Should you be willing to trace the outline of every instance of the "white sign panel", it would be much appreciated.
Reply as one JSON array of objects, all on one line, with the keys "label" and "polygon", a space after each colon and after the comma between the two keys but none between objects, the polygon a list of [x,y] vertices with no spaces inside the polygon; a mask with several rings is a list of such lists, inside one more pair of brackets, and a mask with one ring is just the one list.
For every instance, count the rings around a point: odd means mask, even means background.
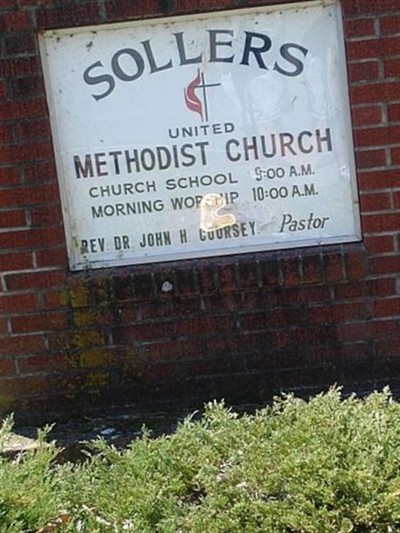
[{"label": "white sign panel", "polygon": [[79,269],[220,255],[360,240],[360,232],[342,28],[339,2],[319,1],[280,6],[44,32],[40,41],[53,133],[71,269]]}]

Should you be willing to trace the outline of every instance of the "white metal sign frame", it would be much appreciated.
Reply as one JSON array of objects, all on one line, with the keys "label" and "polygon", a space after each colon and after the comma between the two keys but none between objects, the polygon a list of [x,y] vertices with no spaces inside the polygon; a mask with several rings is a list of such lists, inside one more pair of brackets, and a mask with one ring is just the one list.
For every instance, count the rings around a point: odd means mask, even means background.
[{"label": "white metal sign frame", "polygon": [[46,31],[39,37],[54,143],[70,266],[72,270],[174,260],[355,241],[361,238],[340,2],[326,0],[161,19],[144,20],[109,25]]}]

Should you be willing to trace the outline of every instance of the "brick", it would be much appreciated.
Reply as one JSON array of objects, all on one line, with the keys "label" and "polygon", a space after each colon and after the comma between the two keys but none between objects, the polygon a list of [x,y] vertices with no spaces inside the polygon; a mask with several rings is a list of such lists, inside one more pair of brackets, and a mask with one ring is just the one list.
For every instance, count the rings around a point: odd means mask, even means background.
[{"label": "brick", "polygon": [[0,233],[0,249],[17,249],[39,247],[47,247],[52,245],[63,244],[64,240],[64,232],[62,226],[53,226],[44,228],[10,231],[6,233]]},{"label": "brick", "polygon": [[365,150],[356,152],[356,162],[358,168],[376,168],[382,167],[386,165],[386,152],[383,148],[379,150]]},{"label": "brick", "polygon": [[397,59],[385,60],[384,63],[384,72],[385,78],[396,78],[398,79],[400,75],[400,58],[395,58]]},{"label": "brick", "polygon": [[[370,348],[368,344],[364,343],[359,343],[357,344],[351,343],[342,344],[340,351],[340,381],[354,384],[353,387],[349,386],[349,390],[346,392],[354,392],[354,389],[363,392],[365,387],[373,387],[371,384],[372,374],[374,373],[373,366],[373,361],[370,352]],[[356,384],[367,383],[360,389],[360,385]]]},{"label": "brick", "polygon": [[178,336],[193,335],[203,335],[207,333],[219,333],[223,334],[226,332],[234,332],[236,327],[235,322],[235,318],[232,316],[214,316],[208,315],[205,317],[199,317],[192,319],[181,319],[176,325],[176,331]]},{"label": "brick", "polygon": [[280,263],[277,255],[270,254],[269,259],[259,261],[260,270],[263,286],[272,286],[279,285],[281,281]]},{"label": "brick", "polygon": [[86,284],[88,286],[91,297],[92,304],[102,306],[103,302],[111,297],[111,286],[110,281],[107,275],[100,271],[96,276],[92,276],[87,279]]},{"label": "brick", "polygon": [[37,310],[38,306],[37,295],[35,294],[22,294],[14,295],[8,295],[0,296],[0,313],[5,315],[18,313],[23,312],[28,312]]},{"label": "brick", "polygon": [[347,49],[348,60],[351,61],[367,59],[379,57],[387,57],[397,55],[400,53],[400,37],[393,37],[389,38],[384,38],[363,40],[351,41],[348,42]]},{"label": "brick", "polygon": [[283,260],[281,265],[284,284],[286,286],[298,285],[301,281],[300,266],[300,258],[297,257],[291,258],[288,257]]},{"label": "brick", "polygon": [[30,141],[30,140],[47,139],[50,144],[51,134],[49,121],[46,119],[40,119],[38,120],[33,120],[19,123],[18,130],[19,140],[23,143]]},{"label": "brick", "polygon": [[90,305],[90,294],[88,281],[84,272],[80,275],[74,276],[68,278],[68,291],[72,308],[86,307]]},{"label": "brick", "polygon": [[346,20],[344,23],[344,29],[346,38],[350,39],[365,36],[374,36],[375,32],[374,18],[366,18],[360,19],[355,20]]},{"label": "brick", "polygon": [[4,229],[7,228],[18,227],[22,227],[26,225],[25,212],[21,209],[9,209],[5,210],[0,210],[0,228]]},{"label": "brick", "polygon": [[9,377],[15,375],[16,372],[15,363],[13,359],[9,358],[10,359],[4,359],[0,360],[0,378],[3,377]]},{"label": "brick", "polygon": [[0,32],[15,32],[32,28],[32,19],[30,11],[12,11],[4,14],[0,14]]},{"label": "brick", "polygon": [[363,81],[370,81],[379,79],[379,74],[378,61],[368,61],[357,63],[350,63],[348,66],[349,81],[351,83]]},{"label": "brick", "polygon": [[293,370],[289,370],[284,372],[280,372],[279,379],[280,387],[284,390],[286,390],[296,386],[299,381],[299,376],[301,382],[304,383],[303,387],[313,387],[315,388],[318,383],[318,391],[322,385],[326,387],[330,384],[338,381],[338,376],[336,366],[332,365],[325,365],[320,367],[316,366],[311,369]]},{"label": "brick", "polygon": [[[214,8],[215,9],[223,9],[223,5],[226,0],[223,0],[216,2],[213,0],[202,0],[202,6],[206,9],[210,10]],[[247,0],[247,7],[257,6],[262,5],[260,6],[265,6],[265,0]],[[293,0],[268,0],[268,5],[277,5],[293,3]],[[231,2],[229,7],[235,7],[235,3]],[[191,4],[194,6],[196,1],[191,0]],[[186,5],[185,0],[181,0],[183,4],[184,1]],[[216,7],[219,6],[221,7]]]},{"label": "brick", "polygon": [[385,170],[369,172],[359,172],[358,177],[359,185],[361,190],[386,189],[391,187],[395,187],[398,185],[399,175],[399,171],[394,169],[395,170]]},{"label": "brick", "polygon": [[350,320],[357,320],[359,321],[365,319],[366,313],[366,306],[364,302],[354,301],[350,303],[338,303],[330,306],[309,308],[309,319],[310,323],[331,323],[346,322]]},{"label": "brick", "polygon": [[133,19],[138,18],[143,18],[147,16],[151,16],[159,13],[160,8],[160,4],[159,0],[140,0],[136,2],[121,2],[121,0],[106,0],[105,3],[106,16],[109,21]]},{"label": "brick", "polygon": [[342,5],[345,17],[357,16],[378,15],[382,14],[386,15],[392,11],[398,11],[399,7],[398,0],[343,0]]},{"label": "brick", "polygon": [[[207,356],[212,356],[214,352],[210,352],[208,348],[206,339],[201,337],[194,337],[186,339],[179,339],[179,342],[174,341],[170,342],[166,341],[160,342],[153,342],[144,346],[144,351],[146,360],[153,361],[178,361],[188,359],[203,358]],[[229,355],[231,352],[225,352],[225,355]]]},{"label": "brick", "polygon": [[361,299],[366,296],[367,289],[366,284],[362,279],[361,281],[353,282],[341,283],[335,287],[335,300],[339,301],[343,300],[346,301],[350,299]]},{"label": "brick", "polygon": [[400,315],[400,298],[399,297],[395,298],[389,298],[382,300],[376,300],[372,302],[374,314],[375,317],[391,317]]},{"label": "brick", "polygon": [[[179,298],[179,300],[173,302],[172,306],[170,305],[165,306],[164,311],[163,317],[167,318],[172,315],[179,316],[187,317],[195,315],[200,311],[200,306],[198,298]],[[142,303],[140,309],[143,318],[145,318],[146,311],[143,306],[147,305]]]},{"label": "brick", "polygon": [[267,331],[266,330],[270,329],[270,323],[271,311],[259,311],[251,313],[241,314],[240,319],[241,331],[245,332],[261,330]]},{"label": "brick", "polygon": [[397,191],[393,191],[393,195],[394,207],[398,209],[400,209],[400,192],[398,189]]},{"label": "brick", "polygon": [[393,104],[389,104],[387,107],[388,118],[389,122],[399,122],[400,120],[400,103],[395,103]]},{"label": "brick", "polygon": [[[175,0],[174,5],[175,3],[174,13],[179,14],[202,10],[207,10],[226,9],[232,7],[232,3],[231,0]],[[251,5],[256,5],[258,4],[257,0],[251,2]]]},{"label": "brick", "polygon": [[397,99],[400,89],[400,81],[386,81],[382,82],[365,84],[350,87],[350,91],[351,101],[355,104],[370,104],[390,101]]},{"label": "brick", "polygon": [[391,156],[392,164],[396,165],[400,165],[400,147],[396,147],[391,149]]},{"label": "brick", "polygon": [[387,377],[392,377],[398,373],[394,374],[395,368],[399,369],[399,345],[397,339],[386,339],[384,340],[379,340],[374,342],[375,350],[378,355],[379,359],[384,359],[384,365],[388,362],[393,373],[389,372]]},{"label": "brick", "polygon": [[363,237],[366,248],[368,252],[375,255],[377,254],[394,252],[394,240],[393,236],[389,235],[381,235],[377,236],[367,235]]},{"label": "brick", "polygon": [[38,267],[45,267],[58,266],[63,267],[68,263],[68,259],[67,252],[65,246],[41,250],[36,252],[36,262]]},{"label": "brick", "polygon": [[[288,302],[291,303],[296,302],[296,306],[297,305],[328,302],[332,299],[331,298],[329,287],[325,286],[313,287],[308,286],[306,287],[297,287],[291,288],[287,290],[288,298]],[[284,298],[286,302],[286,298],[284,297]]]},{"label": "brick", "polygon": [[254,310],[259,309],[264,307],[268,300],[269,305],[274,305],[275,299],[273,298],[269,299],[266,294],[264,290],[258,290],[256,291],[250,291],[242,292],[239,296],[240,300],[239,304],[239,308],[241,311]]},{"label": "brick", "polygon": [[0,121],[5,120],[15,120],[26,119],[30,117],[46,116],[47,110],[46,102],[44,98],[38,98],[30,101],[22,100],[19,102],[10,102],[6,104],[0,104]]},{"label": "brick", "polygon": [[354,137],[356,146],[363,147],[370,147],[383,146],[389,144],[400,143],[400,125],[398,126],[394,126],[356,129],[354,132]]},{"label": "brick", "polygon": [[400,228],[400,212],[398,213],[386,213],[379,215],[366,215],[362,216],[362,224],[364,232],[369,233],[396,231]]},{"label": "brick", "polygon": [[[395,376],[399,375],[400,369],[400,359],[397,352],[396,357],[390,357],[390,352],[385,358],[386,350],[385,344],[382,349],[380,341],[379,343],[375,343],[375,350],[379,359],[379,365],[374,365],[374,374],[375,382],[378,382],[381,388],[388,384],[395,388],[396,386],[396,381]],[[392,344],[391,342],[393,349],[393,341]]]},{"label": "brick", "polygon": [[68,318],[67,313],[53,310],[52,312],[48,313],[42,312],[39,314],[29,314],[16,316],[11,319],[11,327],[14,334],[41,332],[42,331],[54,331],[67,329],[68,325]]},{"label": "brick", "polygon": [[[399,242],[393,220],[384,218],[381,237],[373,233],[364,237],[366,252],[343,245],[321,248],[309,255],[307,251],[259,253],[261,280],[254,259],[230,258],[196,261],[197,273],[189,263],[176,267],[140,266],[113,273],[107,286],[92,284],[97,275],[67,275],[64,241],[53,153],[39,150],[41,159],[29,163],[22,148],[22,163],[16,146],[1,158],[0,179],[5,188],[0,195],[13,203],[6,214],[0,210],[7,228],[25,227],[25,215],[32,224],[34,256],[39,271],[3,274],[3,290],[25,292],[8,294],[12,326],[18,329],[44,326],[38,321],[60,311],[63,316],[69,295],[64,294],[65,282],[72,287],[74,279],[85,279],[85,298],[79,309],[81,319],[89,309],[95,309],[101,320],[109,319],[108,325],[86,330],[82,325],[76,331],[51,329],[46,334],[52,353],[46,349],[45,339],[21,348],[33,350],[19,356],[16,370],[23,374],[61,373],[79,361],[70,356],[71,349],[110,342],[109,329],[114,328],[114,340],[129,346],[151,364],[144,368],[142,378],[156,383],[159,399],[178,376],[189,378],[195,371],[209,377],[200,383],[217,391],[217,372],[228,373],[221,382],[239,389],[245,364],[251,366],[261,388],[261,375],[274,383],[280,366],[288,371],[281,374],[281,382],[297,386],[326,382],[339,378],[340,367],[353,352],[355,361],[367,353],[369,344],[374,338],[392,342],[375,344],[380,353],[393,354],[400,330],[390,314],[374,321],[374,326],[365,330],[373,301],[384,302],[385,295],[394,301],[395,279],[400,270],[397,255]],[[350,64],[350,76],[353,81],[372,81],[377,75],[376,60],[385,62],[385,75],[393,79],[384,83],[355,85],[353,117],[359,149],[357,155],[362,211],[373,228],[382,226],[376,211],[386,211],[391,218],[399,204],[400,137],[397,84],[398,41],[376,38],[377,20],[373,13],[382,14],[381,29],[386,36],[400,30],[390,27],[388,12],[389,1],[342,0],[349,17],[344,21],[349,41],[367,36],[353,51],[371,54],[370,43],[379,42],[384,50],[362,62]],[[7,146],[15,141],[49,140],[49,126],[45,102],[38,58],[34,67],[23,57],[17,57],[6,67],[11,75],[0,81],[0,95],[21,101],[1,101],[0,114],[3,126],[0,141]],[[26,6],[30,16],[40,11],[39,24],[62,26],[81,24],[76,17],[99,17],[98,7],[102,2],[105,7],[101,22],[105,22],[105,15],[121,20],[151,16],[174,4],[181,13],[233,7],[232,0],[171,1],[147,0],[132,2],[105,0],[100,3],[40,0],[19,0],[9,7]],[[101,363],[93,356],[90,364],[95,372],[80,377],[81,368],[60,379],[65,391],[88,387],[95,391],[99,382],[109,384],[110,374],[96,372],[96,366],[112,364],[107,356]],[[29,53],[32,42],[22,42],[26,32],[18,35],[3,35],[2,52],[17,54]],[[116,374],[115,383],[139,380],[137,369],[125,371],[119,356],[120,377]],[[8,336],[5,353],[12,354],[22,338],[36,339],[35,335]],[[166,273],[170,274],[176,293],[162,294],[160,282]],[[39,240],[38,233],[42,226],[52,240],[57,232],[55,247]],[[57,278],[44,281],[40,268],[52,265],[61,267],[50,271]],[[118,326],[119,297],[123,303],[127,327]],[[319,321],[311,328],[307,321],[322,311],[326,322]],[[26,254],[32,269],[32,251],[28,248],[14,252],[21,258]],[[27,297],[24,309],[18,309],[18,297]],[[25,228],[19,236],[24,247],[28,236]],[[190,391],[191,398],[201,390],[193,376],[195,391]],[[238,334],[239,326],[251,328],[251,333]],[[17,244],[18,239],[11,230],[9,244]],[[313,361],[319,364],[311,371],[304,367]],[[369,264],[374,277],[366,281]],[[173,324],[172,331],[161,326],[166,322]],[[391,59],[384,58],[394,50],[397,54]],[[331,363],[338,354],[343,361]],[[253,4],[266,4],[261,0],[249,1]],[[344,370],[351,375],[350,362]],[[46,384],[58,385],[47,377]],[[265,320],[255,321],[264,312]],[[236,383],[233,372],[241,375]],[[30,391],[22,394],[28,401]],[[34,306],[40,304],[43,315]],[[348,304],[361,304],[359,309]],[[181,393],[191,388],[186,384]],[[355,370],[354,379],[360,379]]]},{"label": "brick", "polygon": [[[50,332],[46,335],[50,352],[59,352],[66,353],[70,351],[75,343],[74,342],[74,338],[77,334],[72,334],[72,331],[64,331]],[[83,344],[80,348],[81,349],[89,345],[88,338],[86,338]],[[103,343],[96,342],[95,345],[102,345]],[[80,339],[80,337],[77,338]]]},{"label": "brick", "polygon": [[[266,352],[266,348],[269,344],[268,334],[264,331],[265,332],[251,332],[245,333],[237,337],[237,349],[239,353],[252,353],[256,352],[261,353],[265,356]],[[213,343],[215,342],[213,336]],[[229,335],[229,332],[226,333]],[[221,337],[221,335],[218,336]]]},{"label": "brick", "polygon": [[[144,355],[146,362],[167,362],[176,361],[182,358],[182,352],[178,343],[174,341],[170,340],[171,341],[166,341],[146,343],[143,348]],[[192,352],[195,354],[200,352]]]},{"label": "brick", "polygon": [[36,394],[41,394],[47,391],[48,387],[46,376],[40,375],[33,375],[31,376],[27,376],[14,378],[2,379],[0,383],[0,389],[5,396],[12,396],[18,398],[23,395],[32,396]]},{"label": "brick", "polygon": [[[5,272],[13,271],[17,270],[30,269],[33,267],[33,258],[31,252],[17,252],[15,253],[8,253],[0,255],[0,271]],[[1,237],[6,234],[0,234],[0,238]]]},{"label": "brick", "polygon": [[4,80],[0,80],[0,101],[6,97],[7,88],[6,81]]},{"label": "brick", "polygon": [[291,343],[294,347],[296,351],[299,346],[305,346],[308,353],[311,346],[318,346],[329,345],[337,341],[337,335],[336,326],[318,324],[317,326],[306,325],[305,327],[297,327],[290,330],[290,337]]},{"label": "brick", "polygon": [[373,318],[372,320],[367,322],[367,333],[370,337],[375,338],[383,338],[393,336],[397,336],[400,332],[400,327],[398,323],[397,319],[394,318],[384,319],[385,320]]},{"label": "brick", "polygon": [[13,355],[38,353],[46,349],[45,336],[43,335],[34,334],[34,335],[13,336],[2,339],[0,343],[0,354],[6,356],[12,353]]},{"label": "brick", "polygon": [[383,114],[382,113],[382,109],[380,105],[372,105],[368,106],[353,106],[351,110],[352,116],[352,120],[354,127],[365,126],[374,124],[377,125],[382,123]]},{"label": "brick", "polygon": [[156,289],[153,277],[150,273],[144,273],[140,274],[136,274],[134,278],[133,282],[135,289],[135,297],[139,299],[143,299],[148,300],[152,298],[150,297],[155,297],[155,293]]},{"label": "brick", "polygon": [[34,207],[30,209],[31,221],[31,227],[40,226],[55,225],[59,223],[62,219],[62,215],[61,208],[59,204],[46,205],[38,207]]},{"label": "brick", "polygon": [[368,295],[375,297],[381,298],[387,296],[396,296],[396,279],[393,277],[380,277],[376,278],[367,280],[367,285]]},{"label": "brick", "polygon": [[258,263],[255,259],[253,262],[244,261],[239,264],[239,283],[242,291],[247,291],[259,288],[261,285],[261,281]]},{"label": "brick", "polygon": [[386,34],[399,34],[400,32],[400,15],[397,15],[393,14],[389,16],[385,16],[380,19],[380,23],[381,33],[385,35]]},{"label": "brick", "polygon": [[15,0],[2,0],[1,4],[0,5],[0,12],[3,11],[10,11],[11,9],[15,9],[16,5],[16,4]]},{"label": "brick", "polygon": [[366,333],[366,322],[356,322],[354,323],[342,324],[338,325],[338,340],[341,342],[347,342],[364,341]]},{"label": "brick", "polygon": [[56,176],[56,170],[55,165],[53,161],[49,162],[37,162],[24,165],[23,169],[24,179],[25,183],[30,184],[37,184],[42,183],[55,182]]},{"label": "brick", "polygon": [[245,369],[245,358],[241,356],[230,356],[211,359],[213,358],[208,358],[203,360],[189,361],[184,364],[180,363],[178,368],[179,372],[183,371],[187,375],[191,377],[195,375],[197,376],[223,374],[224,375],[231,373],[243,372]]},{"label": "brick", "polygon": [[54,202],[58,203],[59,199],[58,190],[56,184],[45,184],[47,185],[31,186],[23,186],[0,190],[0,205],[5,205],[11,208],[12,207],[20,208],[24,206],[32,206]]},{"label": "brick", "polygon": [[14,138],[14,129],[12,124],[0,124],[0,145],[9,143],[13,142]]},{"label": "brick", "polygon": [[[39,57],[21,57],[17,58],[6,58],[0,59],[0,77],[9,78],[13,78],[19,76],[25,76],[31,74],[37,75],[37,72],[41,72],[40,71]],[[0,108],[0,118],[4,116],[4,111],[2,105]]]},{"label": "brick", "polygon": [[375,193],[361,194],[360,199],[360,206],[363,213],[374,211],[378,211],[387,210],[391,208],[391,199],[389,191],[384,193]]},{"label": "brick", "polygon": [[137,324],[132,324],[126,327],[117,327],[113,329],[113,335],[116,343],[124,343],[133,341],[156,340],[154,339],[170,338],[175,335],[175,330],[176,324],[172,321],[165,321],[161,322],[157,322]]},{"label": "brick", "polygon": [[157,364],[149,365],[141,367],[140,372],[140,378],[150,383],[168,380],[176,379],[178,373],[178,369],[175,363],[161,363]]},{"label": "brick", "polygon": [[364,250],[360,250],[359,252],[353,252],[346,254],[345,259],[346,272],[346,276],[348,280],[356,280],[364,278],[367,273],[367,256]]},{"label": "brick", "polygon": [[[274,313],[270,313],[269,324],[270,328],[285,328],[294,324],[306,324],[308,319],[307,309],[308,305],[302,305],[296,304],[295,306],[291,307],[288,305],[279,309],[274,308]],[[293,299],[289,302],[293,305]],[[289,290],[286,295],[289,297]]]},{"label": "brick", "polygon": [[376,275],[383,274],[389,274],[393,273],[397,274],[400,270],[400,257],[395,255],[393,256],[384,256],[371,258],[370,263],[371,273]]},{"label": "brick", "polygon": [[[54,6],[54,0],[17,0],[18,2],[18,6],[22,8],[25,7],[35,7],[35,9],[38,5],[43,6],[49,5],[50,6]],[[15,4],[15,0],[14,1],[14,6]]]},{"label": "brick", "polygon": [[[244,347],[240,345],[240,341],[244,336],[232,333],[227,333],[223,335],[213,335],[209,337],[209,343],[205,345],[205,347],[200,346],[198,350],[192,350],[189,345],[187,352],[188,357],[192,353],[207,353],[213,357],[218,357],[219,355],[234,354],[242,353]],[[200,337],[194,337],[189,339],[185,339],[185,342],[194,340],[200,342],[205,340]]]},{"label": "brick", "polygon": [[[171,297],[177,294],[178,290],[177,281],[177,277],[175,277],[175,274],[172,269],[168,268],[162,268],[162,267],[155,272],[153,277],[154,281],[154,287],[158,298],[162,300],[165,299],[171,299]],[[171,285],[170,290],[162,290],[165,289],[165,283],[169,284]],[[183,282],[183,289],[186,282]]]},{"label": "brick", "polygon": [[9,55],[13,55],[33,53],[37,53],[36,44],[36,40],[34,34],[30,33],[19,33],[5,38],[4,42],[6,54]]},{"label": "brick", "polygon": [[18,370],[20,375],[43,373],[62,372],[67,372],[74,368],[71,358],[61,354],[41,354],[39,355],[31,355],[27,357],[18,357],[17,362]]},{"label": "brick", "polygon": [[20,144],[17,146],[11,146],[7,145],[2,148],[2,159],[5,164],[10,163],[18,163],[49,159],[53,156],[53,152],[51,144],[48,142],[31,142],[33,143]]},{"label": "brick", "polygon": [[119,274],[121,275],[114,276],[112,280],[113,284],[113,292],[115,299],[118,303],[126,301],[131,301],[134,297],[133,275],[127,274]]},{"label": "brick", "polygon": [[8,334],[8,320],[5,316],[4,318],[0,317],[0,338]]},{"label": "brick", "polygon": [[202,266],[197,273],[197,277],[199,286],[199,290],[201,294],[205,295],[215,293],[218,289],[218,276],[216,268],[213,266]]},{"label": "brick", "polygon": [[[15,166],[1,167],[0,165],[0,181],[1,185],[15,185],[20,184],[21,181],[19,168]],[[4,202],[0,202],[0,205],[2,206],[9,205]]]},{"label": "brick", "polygon": [[[88,307],[90,308],[75,309],[73,313],[73,320],[74,326],[80,327],[85,326],[94,326],[112,323],[113,318],[111,309],[102,308],[100,311],[92,307]],[[119,320],[117,324],[120,324]]]},{"label": "brick", "polygon": [[322,255],[323,261],[323,270],[325,274],[326,279],[328,282],[333,281],[339,281],[344,279],[344,269],[343,258],[340,254],[330,253],[325,253]]},{"label": "brick", "polygon": [[5,276],[6,284],[9,291],[19,291],[46,288],[62,286],[65,280],[65,275],[64,271],[57,271],[42,271],[29,273],[11,274]]},{"label": "brick", "polygon": [[225,293],[221,293],[220,295],[212,295],[207,299],[206,297],[203,301],[205,304],[205,310],[214,312],[225,311],[232,313],[239,310],[242,298],[241,299],[241,294],[230,292]]},{"label": "brick", "polygon": [[[43,81],[40,77],[33,75],[27,76],[11,79],[10,82],[12,96],[17,99],[24,99],[22,98],[31,99],[37,97],[43,96],[45,91]],[[25,103],[25,107],[29,107],[29,104]],[[34,114],[42,114],[35,112]],[[35,71],[32,72],[35,74]],[[22,102],[19,103],[22,105]]]},{"label": "brick", "polygon": [[217,267],[219,279],[219,286],[220,290],[225,291],[238,290],[238,269],[236,263],[231,264],[226,264],[218,265]]},{"label": "brick", "polygon": [[100,19],[99,9],[97,3],[91,2],[85,5],[77,5],[79,4],[69,5],[65,4],[59,7],[53,9],[48,7],[38,7],[36,11],[36,23],[38,29],[45,29],[94,24],[98,23]]},{"label": "brick", "polygon": [[[241,297],[238,293],[227,292],[225,293],[217,293],[209,295],[205,295],[200,298],[194,298],[188,301],[188,304],[184,303],[183,308],[181,302],[179,302],[179,306],[176,306],[176,313],[180,312],[180,316],[188,318],[195,315],[200,312],[205,312],[222,313],[225,311],[230,311],[232,312],[239,309]],[[168,316],[166,313],[164,316]]]}]

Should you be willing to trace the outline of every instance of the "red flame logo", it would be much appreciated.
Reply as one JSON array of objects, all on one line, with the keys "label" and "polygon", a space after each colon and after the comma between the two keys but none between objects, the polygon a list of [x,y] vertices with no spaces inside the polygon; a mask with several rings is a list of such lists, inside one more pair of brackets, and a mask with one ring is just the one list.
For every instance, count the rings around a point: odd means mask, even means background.
[{"label": "red flame logo", "polygon": [[187,107],[191,110],[197,112],[200,116],[203,121],[203,108],[202,104],[200,100],[195,93],[195,90],[201,85],[201,80],[200,69],[198,70],[197,76],[192,80],[184,91],[185,101]]}]

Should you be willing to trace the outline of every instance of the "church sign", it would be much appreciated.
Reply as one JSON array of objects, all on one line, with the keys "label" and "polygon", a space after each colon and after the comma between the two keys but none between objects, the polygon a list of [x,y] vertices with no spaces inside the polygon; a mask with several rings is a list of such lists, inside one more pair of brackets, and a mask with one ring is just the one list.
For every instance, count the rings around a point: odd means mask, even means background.
[{"label": "church sign", "polygon": [[172,18],[145,20],[108,25],[46,31],[39,37],[51,120],[70,265],[73,270],[231,254],[360,240],[360,230],[340,3],[326,0]]}]

